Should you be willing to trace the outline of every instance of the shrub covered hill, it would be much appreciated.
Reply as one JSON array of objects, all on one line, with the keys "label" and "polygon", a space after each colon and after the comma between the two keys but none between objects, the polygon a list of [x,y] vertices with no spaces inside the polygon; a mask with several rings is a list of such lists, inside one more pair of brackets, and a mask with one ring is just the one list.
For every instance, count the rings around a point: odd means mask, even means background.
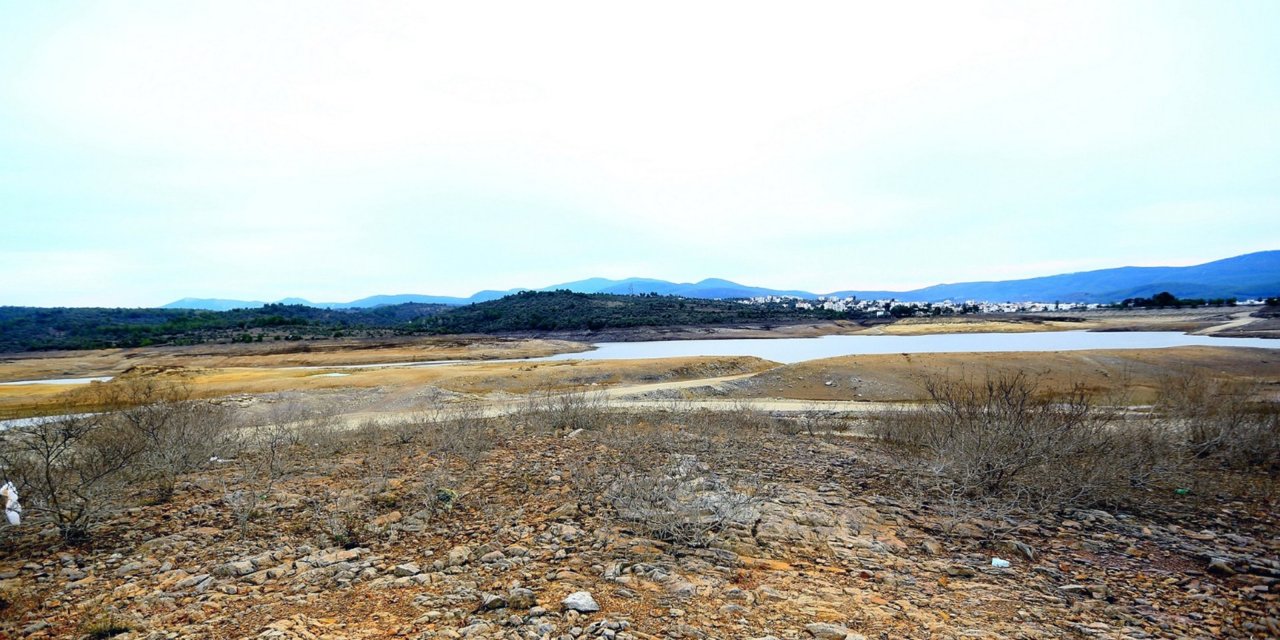
[{"label": "shrub covered hill", "polygon": [[434,333],[480,333],[564,330],[596,330],[634,327],[730,324],[847,317],[847,313],[792,308],[781,304],[744,304],[728,300],[700,299],[653,294],[635,295],[577,293],[566,290],[548,292],[522,292],[492,301],[456,308],[422,321]]},{"label": "shrub covered hill", "polygon": [[492,301],[457,307],[439,304],[408,303],[367,308],[325,309],[299,305],[270,304],[262,307],[224,310],[0,307],[0,352],[199,344],[211,342],[251,342],[352,337],[381,337],[391,335],[483,333],[566,330],[592,330],[652,326],[712,325],[798,321],[807,319],[849,317],[847,313],[789,308],[782,305],[744,305],[739,302],[653,295],[583,294],[562,290],[549,292],[522,292]]},{"label": "shrub covered hill", "polygon": [[298,305],[271,304],[262,307],[219,311],[160,309],[0,307],[0,352],[66,349],[88,349],[161,345],[184,345],[211,342],[250,342],[266,340],[296,340],[329,337],[384,335],[398,331],[418,320],[448,309],[448,305],[408,304],[361,309],[330,310]]}]

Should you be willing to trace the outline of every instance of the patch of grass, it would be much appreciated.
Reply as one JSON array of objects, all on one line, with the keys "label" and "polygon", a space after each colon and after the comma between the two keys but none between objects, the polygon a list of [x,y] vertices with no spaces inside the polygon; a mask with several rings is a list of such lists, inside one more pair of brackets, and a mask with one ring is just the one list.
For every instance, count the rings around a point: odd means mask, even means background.
[{"label": "patch of grass", "polygon": [[111,613],[106,613],[93,619],[82,626],[81,631],[83,637],[93,640],[100,640],[117,636],[134,630],[128,623]]}]

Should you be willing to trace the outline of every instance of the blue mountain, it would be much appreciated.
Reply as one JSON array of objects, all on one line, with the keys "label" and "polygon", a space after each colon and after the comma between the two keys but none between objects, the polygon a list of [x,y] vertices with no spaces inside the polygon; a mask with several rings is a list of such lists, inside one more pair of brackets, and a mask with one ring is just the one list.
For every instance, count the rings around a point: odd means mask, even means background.
[{"label": "blue mountain", "polygon": [[[826,294],[839,297],[856,296],[862,299],[890,299],[925,302],[972,300],[1026,302],[1112,302],[1135,297],[1149,297],[1164,290],[1182,298],[1255,298],[1280,295],[1280,251],[1263,251],[1188,267],[1124,267],[1016,280],[941,284],[909,291],[847,290]],[[776,295],[816,299],[817,294],[801,290],[780,290],[744,285],[724,279],[710,278],[693,283],[680,283],[648,278],[628,278],[624,279],[591,278],[544,287],[538,291],[567,290],[583,293],[678,295],[691,298],[720,299]],[[411,294],[378,295],[343,303],[313,303],[300,298],[287,298],[279,302],[329,308],[360,308],[407,303],[466,304],[497,299],[523,289],[479,291],[468,298]],[[218,299],[184,298],[163,307],[218,310],[263,306],[264,302]]]},{"label": "blue mountain", "polygon": [[192,309],[220,311],[242,308],[254,308],[263,306],[267,303],[259,301],[251,301],[211,298],[192,298],[188,297],[164,305],[159,308],[174,309]]},{"label": "blue mountain", "polygon": [[1280,295],[1280,251],[1264,251],[1187,267],[1124,267],[1017,280],[944,284],[903,292],[848,291],[837,295],[854,295],[866,299],[894,298],[904,301],[934,302],[944,300],[1099,302],[1112,302],[1135,297],[1148,297],[1165,290],[1181,298],[1211,298],[1224,297],[1253,298]]}]

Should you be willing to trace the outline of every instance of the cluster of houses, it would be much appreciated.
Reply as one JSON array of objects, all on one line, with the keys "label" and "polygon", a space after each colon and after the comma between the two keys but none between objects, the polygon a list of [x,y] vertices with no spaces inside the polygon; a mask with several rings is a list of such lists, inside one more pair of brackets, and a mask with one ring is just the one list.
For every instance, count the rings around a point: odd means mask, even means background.
[{"label": "cluster of houses", "polygon": [[[862,300],[855,297],[819,296],[815,299],[792,296],[769,295],[743,299],[741,303],[758,305],[769,304],[808,310],[824,310],[873,317],[894,316],[898,317],[976,314],[1028,313],[1083,311],[1116,308],[1116,304],[1096,303],[1024,302],[992,302],[971,300],[959,303],[949,300],[938,302],[905,302],[891,299]],[[1230,298],[1231,306],[1246,306],[1267,304],[1268,300],[1254,299],[1239,301]]]},{"label": "cluster of houses", "polygon": [[1019,313],[1093,310],[1109,306],[1100,303],[1012,302],[995,303],[984,301],[967,301],[959,303],[950,300],[938,302],[903,302],[893,299],[862,300],[852,296],[841,298],[833,296],[820,296],[815,299],[788,296],[768,295],[740,300],[745,304],[773,304],[808,310],[820,309],[845,313],[856,313],[874,317],[894,315],[905,316],[951,315],[981,313]]}]

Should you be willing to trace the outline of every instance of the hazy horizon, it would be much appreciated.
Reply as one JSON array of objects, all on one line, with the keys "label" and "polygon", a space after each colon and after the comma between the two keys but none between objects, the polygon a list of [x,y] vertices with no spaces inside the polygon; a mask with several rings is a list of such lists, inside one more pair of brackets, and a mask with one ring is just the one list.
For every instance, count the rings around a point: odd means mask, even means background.
[{"label": "hazy horizon", "polygon": [[0,306],[157,306],[185,297],[331,302],[402,293],[460,296],[598,277],[648,277],[688,283],[714,276],[753,286],[814,291],[915,289],[940,283],[1025,278],[1124,266],[1188,266],[1275,247],[1280,236],[1280,4],[1270,2],[836,3],[797,6],[656,3],[628,9],[585,3],[466,5],[324,2],[0,2],[0,217]]},{"label": "hazy horizon", "polygon": [[[339,300],[324,300],[309,298],[305,296],[289,296],[273,299],[253,297],[230,299],[271,303],[292,299],[302,299],[312,303],[345,303],[376,296],[422,295],[431,296],[446,296],[464,298],[484,291],[539,290],[585,281],[599,276],[585,276],[580,278],[553,283],[537,283],[502,289],[488,287],[461,294],[442,294],[430,291],[382,291],[369,293],[349,299]],[[867,287],[854,286],[817,290],[800,285],[786,285],[772,288],[782,290],[796,290],[821,295],[849,291],[890,291],[903,292],[937,285],[956,284],[958,283],[938,281],[910,289],[894,290],[875,289]],[[678,284],[693,284],[710,279],[728,280],[736,284],[751,287],[761,286],[754,283],[712,275],[693,279],[669,281]],[[619,278],[606,278],[611,281],[620,282],[632,279],[651,279],[647,276],[638,275]],[[1115,265],[1115,267],[1151,266],[1166,267],[1195,266],[1202,263],[1194,263],[1187,265]],[[222,299],[208,296],[190,295],[182,299]],[[1057,273],[1045,273],[1028,276],[1032,278],[1045,276],[1066,275]],[[153,306],[180,301],[176,299],[166,301]],[[1230,258],[1238,256],[1226,256],[1223,258]]]}]

